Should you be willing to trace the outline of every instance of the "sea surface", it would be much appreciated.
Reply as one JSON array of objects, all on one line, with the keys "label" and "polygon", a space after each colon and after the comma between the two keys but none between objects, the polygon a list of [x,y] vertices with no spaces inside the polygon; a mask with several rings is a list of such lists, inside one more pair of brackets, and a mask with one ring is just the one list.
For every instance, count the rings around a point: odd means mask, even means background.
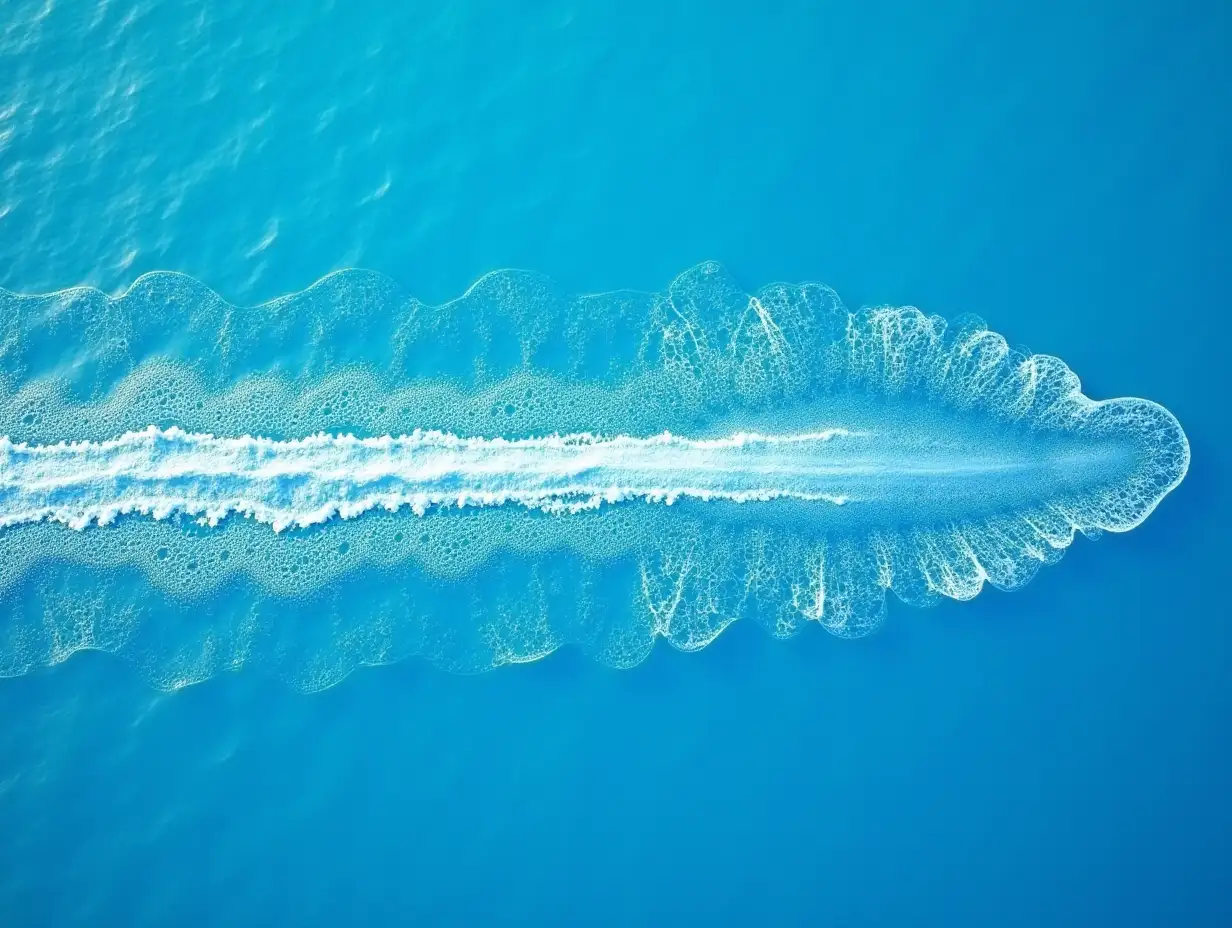
[{"label": "sea surface", "polygon": [[374,269],[429,304],[452,299],[493,269],[524,268],[551,276],[565,291],[658,290],[699,261],[718,260],[749,290],[774,281],[824,281],[850,305],[909,304],[950,318],[977,312],[1012,342],[1065,359],[1092,397],[1147,396],[1178,416],[1193,450],[1188,478],[1137,530],[1076,544],[1023,589],[920,611],[893,602],[884,628],[853,642],[811,628],[784,642],[740,622],[695,654],[660,644],[640,665],[619,671],[566,647],[540,660],[462,676],[414,659],[359,670],[313,694],[250,666],[169,690],[155,686],[124,657],[87,648],[0,681],[0,925],[429,924],[1227,925],[1232,922],[1232,692],[1227,530],[1231,516],[1226,301],[1232,286],[1232,13],[1226,3],[614,2],[287,3],[9,0],[0,11],[0,288],[33,294],[86,284],[118,296],[146,272],[180,271],[242,306],[294,293],[345,267]]}]

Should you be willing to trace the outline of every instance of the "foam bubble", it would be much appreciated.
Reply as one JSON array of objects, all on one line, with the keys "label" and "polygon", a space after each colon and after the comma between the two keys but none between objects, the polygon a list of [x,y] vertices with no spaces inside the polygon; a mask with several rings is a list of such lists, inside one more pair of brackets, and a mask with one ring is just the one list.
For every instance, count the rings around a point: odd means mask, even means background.
[{"label": "foam bubble", "polygon": [[750,618],[783,638],[814,621],[838,636],[862,636],[882,622],[887,589],[912,604],[977,595],[986,583],[1010,590],[1059,557],[1075,536],[1136,527],[1187,472],[1189,444],[1173,416],[1148,400],[1091,401],[1059,359],[1016,352],[977,318],[950,323],[910,307],[847,310],[827,287],[777,284],[747,295],[714,263],[685,272],[664,292],[563,296],[545,279],[519,271],[489,274],[453,303],[429,308],[377,274],[335,273],[306,291],[260,307],[233,307],[189,277],[149,274],[115,300],[90,290],[0,298],[0,673],[19,673],[89,647],[128,654],[157,685],[177,686],[235,667],[264,667],[309,690],[332,684],[356,666],[416,656],[468,672],[535,659],[570,643],[617,667],[638,663],[659,637],[686,651],[703,647],[735,619]]}]

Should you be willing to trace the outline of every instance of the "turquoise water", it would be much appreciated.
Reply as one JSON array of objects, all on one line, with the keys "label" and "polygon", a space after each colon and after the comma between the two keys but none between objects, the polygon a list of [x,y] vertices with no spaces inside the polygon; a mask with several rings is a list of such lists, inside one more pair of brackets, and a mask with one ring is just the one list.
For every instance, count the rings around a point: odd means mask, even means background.
[{"label": "turquoise water", "polygon": [[[513,17],[497,4],[451,3],[424,17],[357,3],[308,15],[256,6],[18,6],[0,39],[0,284],[30,294],[80,285],[161,297],[108,304],[100,294],[37,303],[34,328],[15,326],[17,298],[5,297],[5,379],[19,387],[42,369],[89,391],[125,377],[145,338],[207,380],[276,368],[292,385],[237,404],[183,388],[168,368],[112,420],[76,403],[23,408],[7,432],[16,439],[105,438],[154,423],[210,430],[396,434],[416,427],[540,434],[548,421],[699,428],[798,425],[784,382],[739,378],[685,410],[652,390],[618,402],[551,391],[518,409],[440,401],[431,422],[404,421],[359,386],[311,394],[351,360],[498,388],[534,332],[534,370],[597,370],[641,345],[642,322],[605,329],[614,308],[520,295],[512,339],[485,339],[484,326],[426,327],[400,356],[379,334],[411,296],[440,304],[499,267],[529,268],[553,279],[553,294],[664,290],[686,268],[718,258],[746,292],[776,280],[826,282],[850,305],[913,304],[951,320],[976,311],[1011,342],[1066,359],[1091,397],[1146,396],[1183,422],[1194,454],[1186,482],[1135,532],[1084,542],[1022,590],[917,612],[891,601],[885,628],[853,642],[807,627],[785,642],[741,621],[694,655],[690,636],[619,661],[583,633],[620,626],[621,590],[606,574],[577,596],[581,568],[564,555],[543,595],[558,606],[587,602],[563,648],[529,634],[497,654],[523,664],[463,677],[437,668],[480,653],[465,632],[441,647],[378,650],[364,618],[409,575],[403,568],[294,580],[257,624],[273,634],[243,637],[251,589],[181,599],[178,542],[155,545],[149,575],[99,564],[49,573],[55,608],[8,607],[0,762],[0,905],[18,924],[189,921],[669,922],[1222,924],[1229,912],[1219,884],[1229,848],[1221,549],[1227,506],[1216,315],[1226,279],[1228,16],[1219,7],[1104,9],[863,8],[846,16],[811,4],[761,5],[719,15],[709,5],[539,4]],[[434,596],[428,629],[456,628],[520,601],[526,578],[507,563],[498,574],[463,569]],[[281,302],[277,326],[252,328],[208,293],[244,307],[301,291],[331,272],[359,265],[376,272]],[[678,510],[646,504],[632,534],[671,553]],[[171,523],[136,518],[70,535],[86,550]],[[201,547],[241,530],[272,546],[269,526],[233,520],[176,536]],[[287,540],[326,539],[341,558],[370,552],[332,528]],[[940,417],[969,465],[968,420]],[[535,539],[546,514],[529,512],[513,537]],[[626,538],[603,510],[589,520],[608,540]],[[742,385],[743,413],[708,419]],[[134,609],[160,617],[123,642]],[[446,538],[447,568],[468,562]],[[30,551],[14,541],[6,571]],[[367,512],[345,526],[385,525]]]}]

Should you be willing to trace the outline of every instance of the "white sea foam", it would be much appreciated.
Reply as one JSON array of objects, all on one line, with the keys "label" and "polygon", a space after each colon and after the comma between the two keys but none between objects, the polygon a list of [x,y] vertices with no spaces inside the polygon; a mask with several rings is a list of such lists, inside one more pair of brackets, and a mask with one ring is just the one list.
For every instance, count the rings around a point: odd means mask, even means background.
[{"label": "white sea foam", "polygon": [[977,318],[951,323],[909,307],[847,310],[831,290],[811,283],[744,292],[714,263],[680,276],[664,293],[565,297],[535,274],[494,272],[449,305],[427,308],[378,275],[346,271],[266,307],[234,307],[183,275],[149,275],[116,300],[88,290],[0,299],[0,573],[0,673],[16,672],[92,645],[131,652],[161,681],[204,677],[217,668],[269,662],[307,689],[328,685],[353,666],[418,653],[446,667],[473,670],[533,659],[571,641],[613,666],[637,664],[659,637],[686,651],[705,646],[731,622],[746,615],[784,637],[811,621],[842,637],[865,635],[883,621],[887,590],[914,604],[975,597],[987,584],[1011,590],[1060,557],[1076,535],[1133,529],[1184,479],[1190,447],[1174,416],[1146,399],[1091,400],[1060,359],[1016,352]]},{"label": "white sea foam", "polygon": [[892,435],[844,429],[777,435],[738,433],[723,438],[691,439],[666,432],[648,437],[602,437],[587,433],[519,439],[463,437],[437,431],[378,437],[320,434],[284,441],[250,436],[231,438],[151,427],[112,439],[40,445],[0,438],[0,528],[47,520],[78,529],[108,525],[121,515],[140,514],[160,519],[183,513],[213,527],[234,512],[280,530],[357,517],[376,508],[394,512],[405,507],[422,516],[429,508],[516,505],[565,515],[630,501],[671,504],[681,499],[749,503],[777,500],[838,505],[873,501],[905,510],[927,499],[940,508],[951,506],[975,486],[988,503],[1008,502],[1025,497],[1046,498],[1078,469],[1097,471],[1116,459],[1115,446],[1047,454],[1020,447],[974,449],[902,431]]}]

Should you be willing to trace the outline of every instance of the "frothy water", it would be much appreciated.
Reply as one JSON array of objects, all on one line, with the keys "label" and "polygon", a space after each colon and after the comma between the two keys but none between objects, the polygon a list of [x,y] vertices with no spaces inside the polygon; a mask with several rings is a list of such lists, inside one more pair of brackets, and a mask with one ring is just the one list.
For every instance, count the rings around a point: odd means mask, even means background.
[{"label": "frothy water", "polygon": [[[887,590],[909,603],[975,596],[986,583],[1012,590],[1062,553],[1076,535],[1134,528],[1184,476],[1190,459],[1186,437],[1168,411],[1143,399],[1091,401],[1059,359],[1016,352],[977,318],[952,323],[907,307],[848,311],[831,290],[811,283],[741,291],[717,264],[683,273],[666,292],[565,296],[535,274],[496,272],[447,306],[426,307],[378,275],[346,271],[272,305],[234,308],[188,277],[149,275],[117,300],[86,289],[41,296],[3,295],[5,383],[0,416],[0,608],[7,611],[3,669],[14,674],[91,646],[129,653],[157,683],[174,686],[230,666],[269,665],[305,689],[328,685],[354,666],[418,654],[460,671],[534,659],[570,643],[617,667],[638,663],[660,637],[685,650],[700,648],[741,616],[787,637],[812,620],[840,637],[865,635],[883,622]],[[64,602],[69,582],[89,591]],[[597,587],[610,602],[593,607]]]},{"label": "frothy water", "polygon": [[[886,469],[887,463],[822,453],[823,447],[842,432],[777,436],[742,434],[725,439],[691,440],[670,435],[602,438],[587,434],[537,439],[463,438],[440,432],[374,438],[322,435],[282,442],[248,436],[232,439],[151,428],[109,441],[33,446],[0,440],[0,527],[50,520],[76,528],[110,524],[119,516],[138,512],[159,519],[185,513],[212,527],[232,512],[250,516],[280,531],[290,526],[304,527],[381,508],[394,513],[405,506],[421,516],[431,507],[520,505],[555,513],[570,513],[631,500],[672,503],[681,498],[751,502],[777,499],[844,504],[843,487]],[[954,472],[940,462],[905,463],[896,469],[901,476]]]}]

